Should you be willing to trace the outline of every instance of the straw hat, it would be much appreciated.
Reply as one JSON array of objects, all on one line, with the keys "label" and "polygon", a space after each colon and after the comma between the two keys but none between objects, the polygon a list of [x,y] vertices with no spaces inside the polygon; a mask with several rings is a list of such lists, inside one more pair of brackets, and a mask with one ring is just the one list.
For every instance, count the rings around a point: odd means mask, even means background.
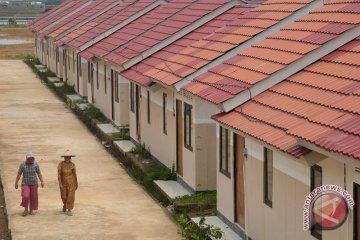
[{"label": "straw hat", "polygon": [[76,155],[72,154],[70,150],[66,150],[64,154],[60,156],[63,157],[76,157]]}]

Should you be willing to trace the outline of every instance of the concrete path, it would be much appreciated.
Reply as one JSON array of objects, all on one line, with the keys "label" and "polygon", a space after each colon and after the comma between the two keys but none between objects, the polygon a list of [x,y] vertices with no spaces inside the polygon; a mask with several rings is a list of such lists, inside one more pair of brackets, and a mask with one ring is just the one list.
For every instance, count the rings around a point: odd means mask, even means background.
[{"label": "concrete path", "polygon": [[[161,207],[138,185],[127,174],[115,159],[105,151],[103,147],[78,119],[66,108],[64,103],[59,100],[38,80],[27,66],[20,61],[6,61],[0,61],[0,165],[9,217],[9,223],[14,240],[25,239],[47,240],[66,239],[83,239],[90,240],[94,239],[139,240],[151,239],[162,240],[180,239],[177,226]],[[23,208],[19,206],[20,202],[20,191],[14,189],[14,182],[19,164],[23,161],[25,152],[30,150],[34,152],[40,165],[45,181],[45,189],[39,189],[40,201],[39,211],[33,216],[21,217]],[[61,160],[60,156],[67,148],[71,149],[78,157],[74,159],[77,169],[79,181],[79,188],[76,194],[74,217],[69,217],[61,213],[62,204],[60,198],[57,180],[57,165]]]}]

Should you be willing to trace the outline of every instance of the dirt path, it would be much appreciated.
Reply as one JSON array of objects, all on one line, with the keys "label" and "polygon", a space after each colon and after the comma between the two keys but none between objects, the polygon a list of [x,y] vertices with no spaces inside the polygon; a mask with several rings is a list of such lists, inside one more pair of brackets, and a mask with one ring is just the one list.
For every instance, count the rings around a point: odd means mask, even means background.
[{"label": "dirt path", "polygon": [[[177,226],[159,205],[144,192],[142,188],[133,181],[120,166],[118,162],[109,155],[95,138],[71,112],[37,79],[22,61],[0,61],[0,166],[9,217],[9,225],[14,240],[23,239],[84,239],[88,240],[97,239],[118,239],[125,240],[146,239],[167,240],[180,239],[177,233]],[[41,167],[45,182],[45,188],[39,190],[40,198],[40,208],[35,216],[21,217],[20,192],[14,189],[14,180],[19,163],[24,159],[24,153],[30,150],[34,152]],[[79,156],[74,161],[76,165],[79,179],[79,189],[76,193],[76,200],[73,218],[60,213],[61,203],[59,193],[56,172],[56,167],[60,160],[60,156],[68,147]]]}]

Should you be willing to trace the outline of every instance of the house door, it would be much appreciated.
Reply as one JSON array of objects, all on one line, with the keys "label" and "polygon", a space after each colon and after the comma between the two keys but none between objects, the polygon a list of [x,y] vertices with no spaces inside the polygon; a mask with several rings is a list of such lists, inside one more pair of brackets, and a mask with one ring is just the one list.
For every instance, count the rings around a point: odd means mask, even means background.
[{"label": "house door", "polygon": [[245,228],[245,201],[244,194],[245,196],[244,179],[245,181],[244,174],[244,156],[245,138],[236,134],[234,134],[234,138],[235,142],[234,141],[235,167],[235,220],[244,230]]},{"label": "house door", "polygon": [[140,115],[140,90],[141,90],[139,86],[137,84],[135,89],[136,101],[136,127],[137,137],[140,142],[141,139],[141,132]]},{"label": "house door", "polygon": [[355,183],[354,184],[354,192],[353,192],[355,204],[354,207],[354,222],[353,220],[354,228],[354,240],[360,240],[360,205],[359,207],[360,201],[360,185]]},{"label": "house door", "polygon": [[76,72],[77,82],[76,87],[78,94],[79,92],[79,85],[80,83],[79,78],[80,78],[79,74],[81,70],[80,71],[81,65],[81,60],[78,54],[77,57],[77,61],[76,59],[77,63],[77,68],[76,70],[77,74]]},{"label": "house door", "polygon": [[63,52],[64,69],[65,70],[64,75],[65,80],[67,83],[67,54],[65,49]]},{"label": "house door", "polygon": [[182,101],[180,100],[176,100],[176,126],[177,134],[176,132],[177,152],[177,171],[180,176],[183,176],[183,128],[182,105]]},{"label": "house door", "polygon": [[59,76],[58,71],[59,56],[59,50],[57,46],[55,49],[56,58],[55,63],[56,61],[56,75]]},{"label": "house door", "polygon": [[90,77],[89,75],[90,79],[91,95],[91,102],[93,105],[94,101],[94,80],[93,82],[94,78],[94,70],[93,63],[90,63]]},{"label": "house door", "polygon": [[115,117],[114,114],[114,108],[115,102],[114,104],[115,98],[115,92],[114,94],[115,88],[115,80],[118,79],[114,76],[118,73],[115,71],[111,70],[111,113],[112,119],[113,121]]}]

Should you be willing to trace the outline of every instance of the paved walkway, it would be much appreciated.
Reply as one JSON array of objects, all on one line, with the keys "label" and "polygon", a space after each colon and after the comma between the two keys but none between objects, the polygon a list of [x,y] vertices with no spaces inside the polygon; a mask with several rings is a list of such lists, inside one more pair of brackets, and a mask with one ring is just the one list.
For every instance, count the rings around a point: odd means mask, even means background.
[{"label": "paved walkway", "polygon": [[[105,151],[103,147],[78,119],[66,108],[64,103],[59,100],[38,80],[27,66],[20,61],[0,61],[0,166],[4,187],[11,231],[14,240],[25,239],[47,240],[64,239],[105,239],[127,240],[144,239],[168,240],[179,239],[177,226],[159,205],[138,185],[130,178],[115,159]],[[23,210],[20,206],[20,191],[13,188],[18,166],[24,159],[25,152],[30,150],[34,152],[42,170],[45,182],[45,188],[39,190],[40,200],[40,208],[36,215],[24,217],[20,216]],[[60,198],[57,180],[57,164],[61,161],[60,155],[68,148],[79,156],[73,160],[76,164],[79,181],[79,189],[76,193],[74,216],[69,217],[59,212],[62,206]]]}]

